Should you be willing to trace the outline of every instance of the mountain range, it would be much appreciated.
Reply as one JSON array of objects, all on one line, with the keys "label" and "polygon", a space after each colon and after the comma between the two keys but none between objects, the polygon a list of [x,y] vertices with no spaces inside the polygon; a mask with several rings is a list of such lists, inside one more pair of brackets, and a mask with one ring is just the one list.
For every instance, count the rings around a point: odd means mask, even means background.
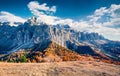
[{"label": "mountain range", "polygon": [[28,20],[24,23],[19,23],[15,22],[14,24],[19,26],[10,26],[10,23],[8,22],[0,23],[0,55],[5,54],[4,56],[0,56],[0,58],[3,58],[7,56],[13,54],[11,53],[17,52],[22,49],[28,50],[29,48],[31,51],[35,51],[44,52],[46,48],[47,49],[50,44],[54,42],[55,44],[60,45],[60,46],[71,50],[81,55],[87,55],[94,56],[103,57],[117,61],[120,61],[120,41],[113,41],[105,38],[101,35],[97,33],[92,32],[92,33],[85,32],[81,32],[76,30],[72,28],[68,25],[48,25],[44,23],[39,23],[39,21],[37,21],[37,18],[33,17],[32,18]]}]

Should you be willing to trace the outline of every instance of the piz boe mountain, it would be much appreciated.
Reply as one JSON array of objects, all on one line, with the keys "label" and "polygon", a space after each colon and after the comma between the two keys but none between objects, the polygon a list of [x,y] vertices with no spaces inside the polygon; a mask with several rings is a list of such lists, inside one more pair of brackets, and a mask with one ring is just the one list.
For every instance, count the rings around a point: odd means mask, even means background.
[{"label": "piz boe mountain", "polygon": [[83,32],[77,31],[73,29],[68,25],[49,25],[42,23],[38,23],[37,18],[33,17],[32,18],[28,20],[24,23],[13,23],[19,25],[17,26],[11,26],[10,27],[9,22],[0,23],[0,54],[4,54],[6,55],[0,57],[3,58],[7,55],[9,55],[22,49],[30,49],[33,51],[37,51],[39,50],[41,52],[46,49],[51,42],[53,42],[61,46],[83,55],[100,56],[105,56],[110,59],[120,61],[120,42],[118,41],[112,41],[105,38],[97,33],[92,32],[94,33]]}]

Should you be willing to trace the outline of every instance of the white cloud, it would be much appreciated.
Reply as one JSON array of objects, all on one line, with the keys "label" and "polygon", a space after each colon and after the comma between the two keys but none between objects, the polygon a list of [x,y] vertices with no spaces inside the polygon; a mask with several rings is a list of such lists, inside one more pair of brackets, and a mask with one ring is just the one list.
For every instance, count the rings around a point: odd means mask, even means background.
[{"label": "white cloud", "polygon": [[31,1],[28,5],[28,7],[33,14],[34,15],[38,17],[38,20],[41,24],[41,22],[44,23],[51,25],[55,25],[57,23],[55,21],[59,19],[58,17],[52,16],[51,15],[56,12],[56,6],[54,6],[48,7],[46,3],[42,4],[40,4],[36,1]]},{"label": "white cloud", "polygon": [[96,10],[93,15],[89,16],[88,17],[91,23],[98,23],[96,24],[100,23],[99,24],[101,23],[101,25],[107,27],[112,27],[110,26],[115,27],[119,25],[120,25],[120,5],[117,5],[113,4],[109,7],[111,8],[101,7],[101,8]]},{"label": "white cloud", "polygon": [[92,28],[94,29],[95,27],[99,27],[96,29],[95,28],[95,32],[97,32],[103,35],[107,38],[115,40],[120,40],[120,5],[117,5],[113,4],[109,7],[111,8],[101,7],[101,8],[96,10],[93,15],[89,16],[88,17],[89,21],[86,22],[89,23],[93,26],[96,26]]},{"label": "white cloud", "polygon": [[35,16],[38,16],[48,14],[55,13],[56,11],[56,6],[52,6],[51,8],[47,6],[47,4],[46,3],[42,4],[40,4],[36,1],[31,1],[28,5],[29,8]]},{"label": "white cloud", "polygon": [[25,22],[25,19],[22,18],[14,15],[10,13],[5,11],[1,11],[0,14],[0,22],[12,22],[10,23],[17,22]]},{"label": "white cloud", "polygon": [[34,15],[38,17],[38,21],[41,22],[51,25],[62,24],[66,25],[67,24],[71,27],[79,31],[94,32],[96,32],[103,35],[104,37],[115,40],[120,40],[120,5],[116,5],[114,4],[109,7],[111,8],[104,7],[99,8],[101,9],[94,10],[96,11],[92,14],[94,15],[87,16],[87,20],[83,20],[77,21],[70,19],[63,19],[59,17],[53,16],[52,17],[51,13],[55,13],[56,11],[56,6],[49,7],[46,3],[42,4],[37,3],[39,2],[33,1],[29,3],[28,6],[30,10]]},{"label": "white cloud", "polygon": [[68,25],[72,24],[72,21],[74,20],[70,19],[61,19],[60,17],[52,16],[52,14],[56,12],[56,6],[54,6],[48,7],[46,3],[42,4],[41,4],[36,1],[31,1],[28,5],[28,7],[33,14],[34,15],[38,17],[38,21],[41,23],[42,22],[43,23],[47,23],[45,24],[52,25],[62,24],[66,25],[64,24],[70,24]]}]

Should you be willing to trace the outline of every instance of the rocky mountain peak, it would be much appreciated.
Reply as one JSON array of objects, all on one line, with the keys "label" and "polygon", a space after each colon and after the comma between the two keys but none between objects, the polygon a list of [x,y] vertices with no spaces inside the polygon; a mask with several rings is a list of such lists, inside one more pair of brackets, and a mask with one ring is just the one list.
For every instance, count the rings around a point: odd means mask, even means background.
[{"label": "rocky mountain peak", "polygon": [[32,18],[28,19],[26,23],[29,23],[32,27],[32,25],[36,25],[37,23],[37,17],[30,17]]},{"label": "rocky mountain peak", "polygon": [[12,27],[8,25],[0,26],[0,53],[5,54],[13,53],[14,52],[19,51],[19,49],[31,49],[35,51],[38,50],[42,51],[47,48],[49,43],[52,42],[54,42],[63,47],[65,47],[72,50],[77,52],[81,54],[84,54],[97,55],[93,53],[97,51],[98,51],[115,59],[119,59],[119,54],[118,50],[120,50],[118,44],[120,44],[119,42],[116,44],[114,44],[114,49],[107,49],[108,47],[111,48],[112,44],[111,46],[110,43],[114,43],[114,40],[113,42],[109,42],[111,41],[106,39],[105,38],[97,33],[87,33],[76,31],[73,29],[68,26],[70,25],[56,25],[52,26],[44,24],[39,24],[39,22],[36,17],[32,17],[32,18],[28,20],[28,21],[23,24],[20,25],[16,27]]}]

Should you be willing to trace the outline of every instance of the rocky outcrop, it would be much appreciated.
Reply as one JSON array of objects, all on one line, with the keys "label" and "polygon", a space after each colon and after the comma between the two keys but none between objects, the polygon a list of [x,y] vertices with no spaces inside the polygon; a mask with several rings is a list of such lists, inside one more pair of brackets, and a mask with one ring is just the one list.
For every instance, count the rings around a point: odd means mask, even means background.
[{"label": "rocky outcrop", "polygon": [[[117,44],[113,44],[115,42],[110,40],[106,39],[102,36],[97,33],[91,33],[75,31],[75,30],[69,27],[69,25],[57,25],[51,26],[53,25],[40,24],[36,21],[37,19],[33,17],[33,18],[28,20],[28,21],[23,24],[18,25],[20,26],[14,27],[16,26],[3,25],[0,26],[0,53],[3,54],[9,54],[20,50],[21,49],[31,49],[35,51],[40,50],[41,52],[48,47],[48,46],[50,42],[54,42],[62,46],[77,52],[77,53],[82,54],[97,55],[99,55],[95,53],[98,52],[102,53],[102,54],[114,59],[119,60],[120,58],[119,54],[120,46],[119,47],[120,42],[117,42]],[[115,46],[113,47],[115,48],[110,47],[112,46],[108,44],[111,43]],[[108,49],[107,50],[107,45],[110,48]],[[114,50],[114,54],[112,53]],[[112,51],[109,50],[112,49]]]}]

